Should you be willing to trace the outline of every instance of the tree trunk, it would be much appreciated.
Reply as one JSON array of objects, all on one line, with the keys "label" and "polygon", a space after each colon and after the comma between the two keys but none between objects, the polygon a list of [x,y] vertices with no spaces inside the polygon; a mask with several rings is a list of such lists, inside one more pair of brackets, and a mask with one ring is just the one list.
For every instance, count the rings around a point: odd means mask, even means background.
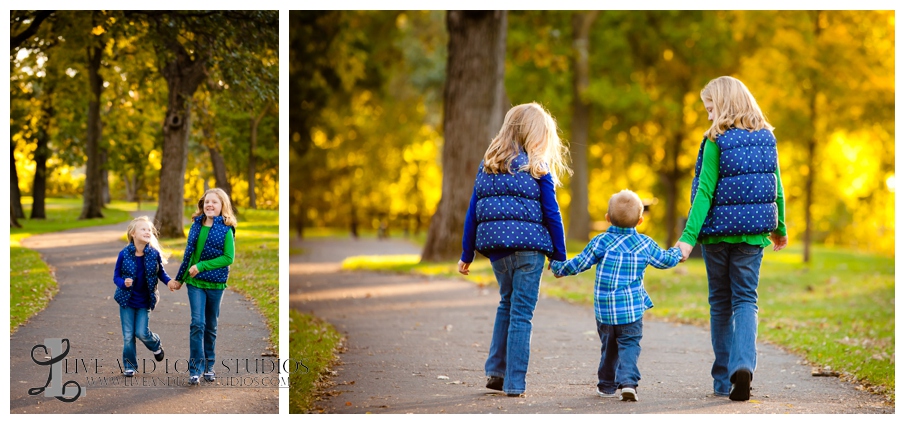
[{"label": "tree trunk", "polygon": [[258,116],[253,116],[251,123],[251,129],[248,160],[248,185],[249,207],[252,209],[256,209],[255,183],[256,167],[255,151],[257,142],[257,134],[259,125],[265,116],[270,106],[269,104],[266,104],[261,112]]},{"label": "tree trunk", "polygon": [[228,173],[224,158],[221,153],[221,148],[215,137],[214,121],[208,113],[206,102],[201,109],[201,121],[203,138],[202,143],[207,149],[210,157],[215,180],[216,187],[223,189],[231,199],[232,197],[231,185],[228,179]]},{"label": "tree trunk", "polygon": [[569,207],[569,222],[568,237],[576,240],[587,241],[589,237],[590,229],[587,150],[590,121],[590,105],[585,96],[589,83],[589,34],[591,26],[600,11],[590,11],[583,13],[576,12],[572,17],[573,41],[573,87],[571,137],[569,141],[573,173],[571,180],[571,201]]},{"label": "tree trunk", "polygon": [[79,219],[102,218],[103,196],[102,169],[100,146],[101,133],[100,110],[100,98],[103,85],[103,81],[99,73],[101,63],[102,47],[96,45],[88,48],[88,74],[90,86],[86,151],[87,159],[85,184],[83,196],[83,208]]},{"label": "tree trunk", "polygon": [[100,155],[101,161],[100,165],[101,165],[102,172],[101,170],[102,201],[105,206],[111,202],[111,198],[109,180],[109,172],[107,168],[107,163],[109,155],[107,149],[101,149],[101,153]]},{"label": "tree trunk", "polygon": [[217,146],[213,147],[209,145],[207,147],[209,153],[213,168],[216,186],[224,190],[230,198],[232,198],[231,185],[229,182],[227,175],[227,171],[225,161]]},{"label": "tree trunk", "polygon": [[48,147],[50,132],[49,133],[50,122],[54,112],[51,102],[52,94],[52,90],[48,90],[44,93],[43,106],[43,114],[39,132],[37,136],[37,146],[33,156],[36,163],[32,192],[33,200],[30,219],[46,219],[45,203],[46,193],[47,163],[50,153]]},{"label": "tree trunk", "polygon": [[[685,229],[679,225],[679,214],[677,210],[679,201],[679,178],[685,174],[685,170],[679,169],[679,153],[682,149],[682,134],[677,132],[668,137],[664,148],[665,152],[664,163],[659,172],[660,178],[660,183],[663,184],[663,190],[666,197],[666,201],[664,205],[666,215],[663,219],[666,227],[666,247],[668,248],[673,246],[679,238],[679,232]],[[684,112],[681,116],[680,122],[684,122]]]},{"label": "tree trunk", "polygon": [[21,202],[21,195],[18,184],[18,180],[19,182],[15,160],[15,143],[11,143],[11,150],[10,154],[11,164],[10,194],[11,198],[11,218],[14,222],[14,226],[19,227],[17,219],[25,219],[24,212]]},{"label": "tree trunk", "polygon": [[[819,92],[816,86],[817,78],[810,78],[812,86],[809,98],[809,104],[811,132],[807,142],[807,167],[808,171],[805,177],[805,202],[804,206],[805,218],[805,228],[803,238],[803,263],[809,263],[811,258],[812,217],[811,210],[813,203],[813,188],[815,176],[815,156],[818,134],[817,98]],[[821,29],[819,24],[821,12],[817,10],[814,22],[814,30],[815,40],[819,39],[821,33]]]},{"label": "tree trunk", "polygon": [[492,138],[500,130],[504,108],[502,104],[504,97],[503,74],[504,68],[507,16],[505,11],[448,11],[447,18],[449,36],[447,72],[444,101],[444,144],[442,154],[443,175],[441,199],[431,220],[425,245],[422,255],[422,262],[438,261],[457,258],[461,252],[461,241],[464,219],[473,189],[473,179],[478,165]]},{"label": "tree trunk", "polygon": [[192,97],[200,84],[206,76],[205,64],[210,54],[195,51],[200,57],[193,60],[178,41],[170,39],[167,45],[175,57],[160,70],[167,82],[168,92],[167,112],[163,128],[163,152],[160,175],[160,185],[157,211],[155,219],[159,224],[160,238],[183,238],[184,200],[185,171],[187,164],[188,142],[191,125],[191,103]]}]

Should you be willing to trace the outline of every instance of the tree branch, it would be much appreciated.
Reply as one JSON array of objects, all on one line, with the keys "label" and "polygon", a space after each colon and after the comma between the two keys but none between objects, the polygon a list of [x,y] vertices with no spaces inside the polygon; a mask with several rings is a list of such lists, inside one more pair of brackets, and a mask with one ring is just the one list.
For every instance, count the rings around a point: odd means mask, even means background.
[{"label": "tree branch", "polygon": [[10,38],[11,41],[10,48],[12,50],[18,47],[26,40],[32,36],[37,32],[38,28],[43,21],[52,15],[55,11],[37,11],[36,15],[28,28],[19,34]]}]

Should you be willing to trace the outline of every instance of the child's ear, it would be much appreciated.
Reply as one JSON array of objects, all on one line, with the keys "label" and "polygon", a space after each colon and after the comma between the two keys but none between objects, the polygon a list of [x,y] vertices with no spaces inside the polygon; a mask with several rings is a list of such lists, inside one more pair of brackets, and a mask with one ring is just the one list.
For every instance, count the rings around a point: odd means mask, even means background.
[{"label": "child's ear", "polygon": [[605,213],[605,218],[607,222],[611,224],[612,223],[610,219],[608,212],[606,215]]},{"label": "child's ear", "polygon": [[639,218],[637,225],[640,225],[643,221],[644,220],[643,215]]}]

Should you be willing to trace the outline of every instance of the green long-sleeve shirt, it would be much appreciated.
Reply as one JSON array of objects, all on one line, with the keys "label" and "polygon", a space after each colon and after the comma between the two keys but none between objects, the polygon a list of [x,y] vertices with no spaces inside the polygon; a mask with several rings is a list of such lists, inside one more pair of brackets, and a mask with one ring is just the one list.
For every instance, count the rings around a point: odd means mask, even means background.
[{"label": "green long-sleeve shirt", "polygon": [[[702,235],[698,237],[704,222],[711,208],[719,173],[720,147],[715,143],[709,141],[705,143],[698,189],[694,199],[686,226],[680,240],[693,246],[697,242],[704,244],[714,244],[722,242],[733,243],[745,243],[756,246],[765,247],[770,245],[769,233],[746,235],[721,236],[713,235]],[[775,173],[777,184],[777,196],[776,201],[778,212],[778,227],[774,232],[782,237],[786,235],[784,195],[778,160]]]},{"label": "green long-sleeve shirt", "polygon": [[[206,261],[200,261],[200,257],[211,227],[201,226],[197,242],[196,247],[189,263],[189,267],[195,265],[199,272],[226,267],[232,264],[234,259],[234,239],[231,232],[228,231],[224,239],[223,255],[217,257]],[[226,289],[227,283],[217,283],[198,280],[191,277],[186,270],[184,284],[190,284],[198,288],[207,289]]]}]

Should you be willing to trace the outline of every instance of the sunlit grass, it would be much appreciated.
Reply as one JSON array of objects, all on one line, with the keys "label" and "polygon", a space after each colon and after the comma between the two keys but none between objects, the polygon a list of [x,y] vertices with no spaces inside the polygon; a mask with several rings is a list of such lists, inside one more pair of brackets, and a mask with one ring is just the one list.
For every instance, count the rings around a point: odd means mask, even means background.
[{"label": "sunlit grass", "polygon": [[[263,315],[270,330],[270,340],[274,354],[279,350],[279,212],[275,210],[263,210],[241,209],[236,234],[236,251],[234,261],[230,268],[228,287],[236,291],[255,303]],[[171,253],[170,262],[181,263],[187,239],[161,239],[162,246]],[[185,233],[187,237],[191,224],[185,226]],[[191,216],[191,211],[186,214],[187,218]]]},{"label": "sunlit grass", "polygon": [[[82,199],[70,199],[48,198],[45,202],[46,219],[19,219],[22,228],[10,228],[10,329],[11,335],[20,326],[37,313],[44,309],[59,289],[47,265],[41,259],[37,252],[20,246],[22,240],[33,235],[84,227],[113,224],[127,221],[131,218],[123,208],[129,205],[118,202],[103,210],[104,218],[85,220],[78,220],[82,206]],[[26,217],[30,216],[32,199],[28,196],[21,198]]]},{"label": "sunlit grass", "polygon": [[332,325],[307,314],[303,314],[294,310],[289,311],[289,344],[290,358],[294,361],[300,361],[305,365],[304,372],[295,372],[290,374],[289,413],[302,413],[309,412],[313,407],[318,383],[327,371],[334,358],[336,351],[339,347],[342,336]]},{"label": "sunlit grass", "polygon": [[[846,378],[859,382],[895,401],[895,320],[894,259],[880,256],[818,246],[813,246],[811,264],[803,264],[801,247],[792,247],[779,252],[766,249],[760,277],[759,290],[759,340],[771,342],[804,357],[816,366],[829,367],[842,373]],[[702,259],[691,259],[674,269],[660,270],[649,267],[645,275],[645,285],[655,305],[647,314],[663,319],[709,327],[709,310],[706,271]],[[398,256],[364,256],[348,258],[343,265],[344,269],[403,272],[452,278],[461,277],[454,262],[420,264],[417,255]],[[557,279],[546,271],[540,290],[546,295],[585,305],[593,305],[594,269],[576,276]],[[481,284],[496,284],[489,262],[482,257],[474,262],[466,279]],[[571,258],[583,248],[585,244],[568,241],[567,246]]]}]

